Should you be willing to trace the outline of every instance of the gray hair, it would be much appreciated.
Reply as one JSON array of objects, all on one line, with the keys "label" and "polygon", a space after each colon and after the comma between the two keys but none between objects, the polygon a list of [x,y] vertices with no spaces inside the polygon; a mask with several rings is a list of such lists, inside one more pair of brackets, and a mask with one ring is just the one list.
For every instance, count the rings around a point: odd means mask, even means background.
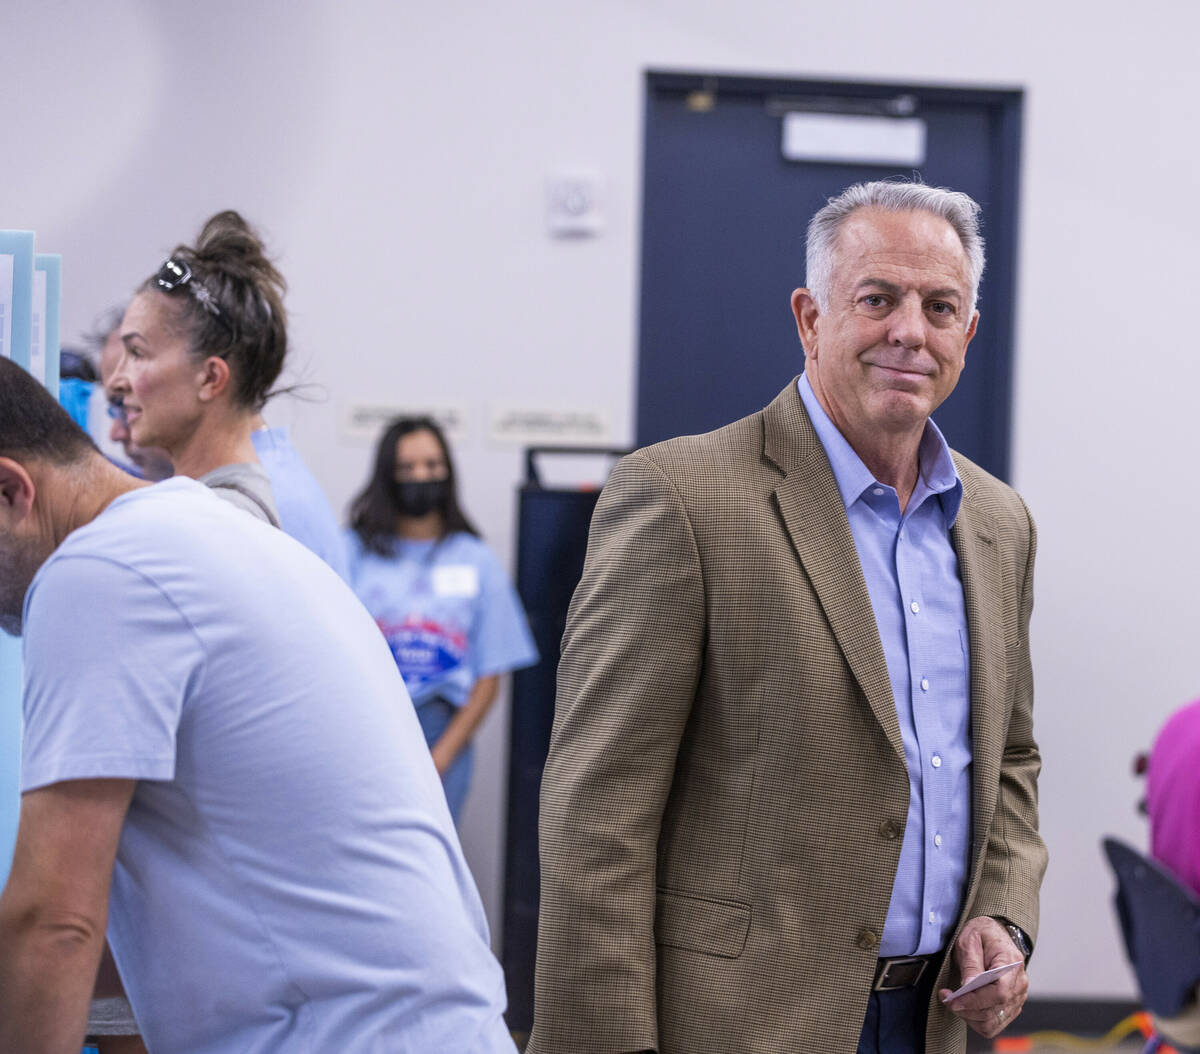
[{"label": "gray hair", "polygon": [[117,305],[108,309],[99,316],[92,328],[83,337],[84,342],[92,358],[98,360],[108,339],[119,329],[126,309],[125,305]]},{"label": "gray hair", "polygon": [[807,286],[822,311],[828,310],[835,255],[839,234],[846,219],[857,209],[871,207],[893,212],[923,211],[944,219],[958,235],[967,260],[970,285],[970,316],[974,311],[985,262],[984,241],[979,229],[980,206],[965,193],[928,186],[918,182],[874,181],[852,185],[832,199],[813,216],[808,226],[806,260]]}]

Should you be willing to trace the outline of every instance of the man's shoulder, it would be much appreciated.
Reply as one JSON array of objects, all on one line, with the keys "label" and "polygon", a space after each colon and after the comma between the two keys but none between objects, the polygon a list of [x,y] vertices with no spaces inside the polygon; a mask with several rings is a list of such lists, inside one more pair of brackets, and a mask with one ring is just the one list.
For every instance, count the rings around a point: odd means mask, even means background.
[{"label": "man's shoulder", "polygon": [[1010,525],[1020,533],[1028,533],[1031,517],[1025,502],[1013,487],[956,451],[951,451],[963,488],[963,503],[976,514],[984,517],[997,524]]},{"label": "man's shoulder", "polygon": [[82,557],[105,560],[153,582],[166,593],[182,583],[224,582],[223,588],[230,588],[268,564],[277,566],[286,561],[290,571],[300,574],[291,555],[293,543],[281,544],[283,534],[225,500],[195,479],[177,478],[133,490],[119,497],[95,518],[69,535],[47,563]]},{"label": "man's shoulder", "polygon": [[206,511],[210,505],[223,508],[206,487],[187,477],[174,477],[168,481],[136,487],[117,497],[95,517],[69,534],[55,551],[55,557],[87,555],[111,556],[115,552],[132,558],[163,540],[171,540],[192,528],[197,511]]},{"label": "man's shoulder", "polygon": [[176,478],[170,481],[135,488],[119,496],[90,521],[68,534],[39,570],[33,584],[45,593],[48,583],[70,582],[79,575],[81,561],[92,567],[105,564],[109,569],[108,574],[149,580],[163,550],[174,549],[182,555],[190,552],[189,542],[210,536],[203,527],[197,528],[196,517],[212,507],[224,511],[225,505],[214,498],[206,488],[190,479]]},{"label": "man's shoulder", "polygon": [[636,450],[630,458],[652,465],[671,480],[725,479],[731,477],[743,477],[762,463],[764,411],[759,411],[707,433],[676,437]]}]

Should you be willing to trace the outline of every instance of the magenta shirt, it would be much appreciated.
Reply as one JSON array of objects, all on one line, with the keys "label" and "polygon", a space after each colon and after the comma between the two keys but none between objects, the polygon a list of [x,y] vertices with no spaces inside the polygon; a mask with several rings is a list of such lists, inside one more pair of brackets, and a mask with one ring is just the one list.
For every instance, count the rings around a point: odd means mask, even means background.
[{"label": "magenta shirt", "polygon": [[1200,699],[1175,712],[1159,733],[1152,750],[1147,773],[1147,805],[1151,829],[1151,855],[1168,868],[1189,887],[1200,896]]}]

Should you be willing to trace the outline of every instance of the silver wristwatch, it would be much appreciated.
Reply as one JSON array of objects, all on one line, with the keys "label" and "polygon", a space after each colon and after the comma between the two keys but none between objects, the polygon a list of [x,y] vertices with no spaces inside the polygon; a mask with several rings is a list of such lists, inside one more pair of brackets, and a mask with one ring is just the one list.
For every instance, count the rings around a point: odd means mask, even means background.
[{"label": "silver wristwatch", "polygon": [[1027,966],[1032,952],[1032,948],[1024,931],[1017,926],[1008,922],[1003,922],[1004,926],[1014,944],[1022,955]]}]

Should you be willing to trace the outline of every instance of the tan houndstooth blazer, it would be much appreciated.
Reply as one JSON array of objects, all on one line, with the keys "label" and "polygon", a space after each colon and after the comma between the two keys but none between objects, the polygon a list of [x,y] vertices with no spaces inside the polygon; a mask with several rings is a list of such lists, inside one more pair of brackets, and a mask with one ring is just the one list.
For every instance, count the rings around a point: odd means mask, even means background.
[{"label": "tan houndstooth blazer", "polygon": [[[851,1054],[856,1048],[900,852],[909,786],[888,672],[845,511],[827,458],[792,382],[765,410],[705,436],[679,438],[632,454],[614,469],[593,517],[584,575],[571,605],[559,674],[556,716],[541,798],[541,896],[533,1054],[591,1054],[647,1050],[668,1054]],[[1038,892],[1047,857],[1037,831],[1036,783],[1041,761],[1032,733],[1032,681],[1028,643],[1035,537],[1028,511],[1016,493],[963,458],[956,458],[965,493],[952,536],[959,557],[969,628],[973,754],[973,853],[962,917],[1001,915],[1036,937]],[[934,1002],[927,1035],[930,1054],[964,1050],[965,1027]]]}]

